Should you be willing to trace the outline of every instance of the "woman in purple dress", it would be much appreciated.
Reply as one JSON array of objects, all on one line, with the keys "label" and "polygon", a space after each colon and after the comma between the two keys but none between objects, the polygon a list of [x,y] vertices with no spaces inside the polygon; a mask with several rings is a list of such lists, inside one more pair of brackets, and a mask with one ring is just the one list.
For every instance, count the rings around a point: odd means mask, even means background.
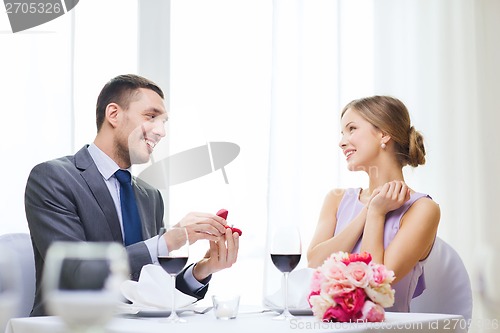
[{"label": "woman in purple dress", "polygon": [[370,252],[374,262],[383,264],[395,273],[393,285],[395,292],[395,303],[388,311],[408,312],[411,299],[421,293],[425,287],[423,279],[423,264],[431,250],[435,239],[440,218],[440,208],[428,195],[414,191],[405,183],[402,168],[407,165],[416,167],[425,163],[425,151],[422,135],[411,126],[408,110],[402,102],[389,96],[373,96],[352,101],[341,112],[341,128],[342,138],[339,145],[345,155],[349,171],[365,171],[369,177],[368,188],[334,189],[327,194],[324,201],[317,226],[307,254],[309,267],[319,267],[333,252],[342,251],[354,253],[361,252]]}]

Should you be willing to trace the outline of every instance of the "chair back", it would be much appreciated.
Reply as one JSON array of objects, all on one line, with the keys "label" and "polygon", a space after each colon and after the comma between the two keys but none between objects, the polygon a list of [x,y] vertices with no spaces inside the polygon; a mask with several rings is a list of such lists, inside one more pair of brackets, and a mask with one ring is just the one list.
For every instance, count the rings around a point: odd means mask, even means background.
[{"label": "chair back", "polygon": [[19,262],[21,271],[22,287],[20,301],[20,306],[14,317],[29,317],[34,303],[35,291],[35,268],[34,255],[30,235],[27,233],[11,233],[9,234],[0,235],[0,244],[12,250]]},{"label": "chair back", "polygon": [[430,253],[424,265],[424,275],[426,288],[422,294],[412,300],[410,304],[410,312],[453,314],[463,315],[465,323],[469,323],[472,316],[473,299],[470,279],[464,264],[459,255],[453,248],[453,247],[440,238],[437,237]]}]

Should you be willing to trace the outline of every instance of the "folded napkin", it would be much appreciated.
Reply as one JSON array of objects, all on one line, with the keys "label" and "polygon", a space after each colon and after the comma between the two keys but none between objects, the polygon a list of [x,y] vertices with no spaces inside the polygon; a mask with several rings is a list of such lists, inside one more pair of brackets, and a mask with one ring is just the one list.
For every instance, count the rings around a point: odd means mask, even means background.
[{"label": "folded napkin", "polygon": [[[310,283],[314,269],[310,268],[303,268],[291,272],[288,277],[288,305],[290,309],[310,309],[307,298],[311,290],[310,287]],[[272,294],[264,298],[264,305],[273,309],[284,309],[284,279],[282,279],[281,288]]]},{"label": "folded napkin", "polygon": [[[121,291],[124,296],[133,303],[132,306],[144,310],[170,310],[172,297],[172,279],[160,266],[151,264],[143,267],[138,282],[129,280],[122,283],[121,287]],[[194,303],[197,299],[191,296],[184,294],[175,288],[175,308],[185,307]]]}]

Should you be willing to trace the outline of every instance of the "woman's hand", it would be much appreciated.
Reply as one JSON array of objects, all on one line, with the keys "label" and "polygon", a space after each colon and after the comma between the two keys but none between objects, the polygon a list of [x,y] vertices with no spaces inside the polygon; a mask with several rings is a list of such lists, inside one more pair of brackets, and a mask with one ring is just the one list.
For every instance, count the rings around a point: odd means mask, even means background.
[{"label": "woman's hand", "polygon": [[369,212],[385,216],[389,212],[399,208],[407,201],[410,199],[410,190],[406,184],[402,181],[392,181],[385,184],[379,188],[373,191],[372,195],[367,205]]}]

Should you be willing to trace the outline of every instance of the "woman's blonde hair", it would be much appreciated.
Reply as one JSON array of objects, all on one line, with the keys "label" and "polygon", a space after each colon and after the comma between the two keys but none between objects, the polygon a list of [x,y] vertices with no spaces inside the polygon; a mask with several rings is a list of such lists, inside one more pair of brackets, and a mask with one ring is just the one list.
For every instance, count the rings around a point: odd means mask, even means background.
[{"label": "woman's blonde hair", "polygon": [[409,165],[413,167],[425,164],[425,148],[423,142],[423,136],[411,125],[409,113],[405,105],[398,99],[388,96],[372,96],[351,101],[346,105],[342,111],[341,118],[348,109],[355,110],[365,119],[385,134],[389,135],[394,142],[396,156],[402,166]]}]

